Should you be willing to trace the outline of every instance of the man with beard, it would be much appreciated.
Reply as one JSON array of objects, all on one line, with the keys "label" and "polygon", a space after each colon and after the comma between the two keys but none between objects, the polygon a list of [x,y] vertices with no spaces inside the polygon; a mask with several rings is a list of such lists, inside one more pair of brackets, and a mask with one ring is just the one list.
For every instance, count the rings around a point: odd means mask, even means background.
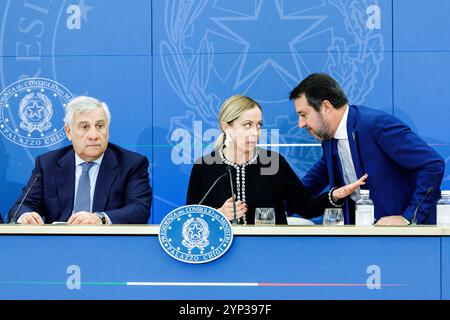
[{"label": "man with beard", "polygon": [[[294,101],[296,111],[299,117],[298,128],[306,128],[313,137],[322,143],[322,157],[310,170],[302,180],[306,188],[317,194],[328,186],[332,188],[344,185],[367,172],[368,178],[364,189],[370,189],[370,196],[374,203],[377,225],[403,225],[415,222],[422,224],[436,224],[436,202],[440,196],[440,188],[445,168],[445,161],[406,125],[392,115],[368,107],[350,105],[342,89],[335,79],[325,73],[316,73],[308,76],[291,92],[290,99]],[[359,198],[359,188],[344,202],[345,224],[354,224],[354,215],[355,203]],[[416,219],[413,218],[417,207]]]}]

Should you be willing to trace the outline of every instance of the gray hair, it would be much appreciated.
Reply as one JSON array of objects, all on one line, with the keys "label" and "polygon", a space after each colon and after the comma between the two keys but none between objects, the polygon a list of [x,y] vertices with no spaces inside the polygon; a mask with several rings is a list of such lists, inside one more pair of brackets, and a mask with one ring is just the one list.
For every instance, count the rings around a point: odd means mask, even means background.
[{"label": "gray hair", "polygon": [[102,102],[95,98],[86,96],[78,96],[69,102],[65,108],[65,112],[64,123],[71,128],[73,128],[74,122],[74,115],[76,114],[88,112],[97,108],[100,107],[104,110],[107,120],[107,124],[109,127],[111,120],[111,115],[108,107],[106,103]]}]

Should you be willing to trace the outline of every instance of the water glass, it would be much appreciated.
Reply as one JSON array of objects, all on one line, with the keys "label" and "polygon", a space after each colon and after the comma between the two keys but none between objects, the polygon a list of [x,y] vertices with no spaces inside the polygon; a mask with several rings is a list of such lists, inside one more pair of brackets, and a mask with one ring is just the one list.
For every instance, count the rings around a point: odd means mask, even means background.
[{"label": "water glass", "polygon": [[255,225],[275,225],[275,212],[274,208],[256,208],[255,213]]},{"label": "water glass", "polygon": [[327,208],[324,213],[323,220],[323,225],[344,225],[343,209],[339,208]]}]

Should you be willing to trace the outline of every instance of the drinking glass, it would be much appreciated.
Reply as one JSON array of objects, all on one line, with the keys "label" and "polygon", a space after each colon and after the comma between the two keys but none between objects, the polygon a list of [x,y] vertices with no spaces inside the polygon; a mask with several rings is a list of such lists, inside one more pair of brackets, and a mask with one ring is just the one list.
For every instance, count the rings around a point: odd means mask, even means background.
[{"label": "drinking glass", "polygon": [[323,220],[323,225],[344,225],[343,209],[339,208],[327,208],[324,213]]},{"label": "drinking glass", "polygon": [[274,208],[256,208],[255,213],[255,225],[275,225],[275,212]]}]

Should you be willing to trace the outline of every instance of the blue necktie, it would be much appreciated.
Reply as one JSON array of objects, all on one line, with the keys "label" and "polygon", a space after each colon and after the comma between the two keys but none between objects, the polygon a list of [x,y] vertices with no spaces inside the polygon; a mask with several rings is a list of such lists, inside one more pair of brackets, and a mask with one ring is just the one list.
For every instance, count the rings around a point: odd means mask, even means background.
[{"label": "blue necktie", "polygon": [[334,170],[335,174],[338,174],[335,178],[336,187],[339,187],[345,185],[345,183],[343,177],[342,165],[340,159],[338,151],[337,141],[338,140],[333,138],[331,142],[332,142],[332,152],[334,159],[334,165],[335,163]]},{"label": "blue necktie", "polygon": [[89,171],[94,163],[95,162],[85,162],[81,164],[82,168],[82,173],[79,180],[78,185],[73,212],[85,211],[90,212],[90,193],[91,189],[90,182]]}]

